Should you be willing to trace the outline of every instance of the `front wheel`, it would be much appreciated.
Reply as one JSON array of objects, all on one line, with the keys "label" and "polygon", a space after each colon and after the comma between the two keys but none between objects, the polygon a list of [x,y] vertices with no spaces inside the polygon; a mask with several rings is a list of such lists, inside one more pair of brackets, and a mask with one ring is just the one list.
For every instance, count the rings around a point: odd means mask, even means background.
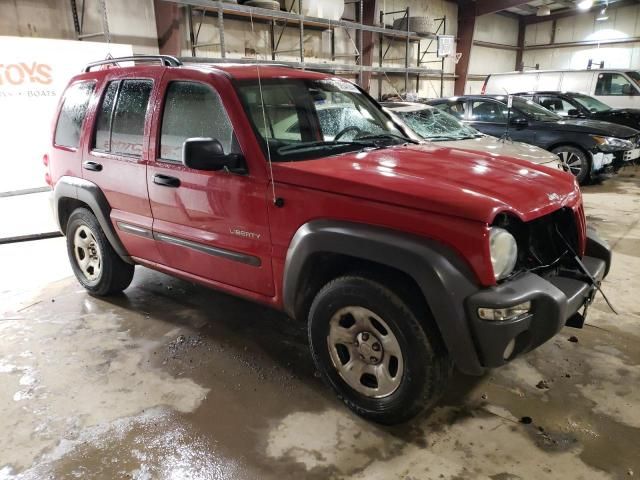
[{"label": "front wheel", "polygon": [[123,261],[116,253],[106,237],[93,213],[85,208],[78,208],[72,212],[67,223],[66,236],[68,254],[75,276],[85,289],[94,294],[102,296],[119,292],[127,288],[132,280],[134,272],[134,266]]},{"label": "front wheel", "polygon": [[558,155],[563,163],[576,178],[579,184],[584,184],[590,179],[591,173],[591,163],[588,157],[588,154],[576,147],[565,145],[567,146],[560,146],[553,149],[552,152]]},{"label": "front wheel", "polygon": [[323,378],[352,410],[364,417],[383,424],[395,424],[408,420],[437,401],[447,384],[451,374],[451,363],[441,344],[438,334],[425,321],[421,322],[419,309],[413,309],[391,290],[380,283],[358,276],[345,276],[332,281],[318,293],[310,309],[308,329],[311,351],[316,366]]}]

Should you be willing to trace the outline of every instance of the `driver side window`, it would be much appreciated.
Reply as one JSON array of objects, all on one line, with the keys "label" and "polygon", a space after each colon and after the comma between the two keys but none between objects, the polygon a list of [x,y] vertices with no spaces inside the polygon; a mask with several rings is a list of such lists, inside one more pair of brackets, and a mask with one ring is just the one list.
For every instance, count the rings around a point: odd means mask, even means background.
[{"label": "driver side window", "polygon": [[568,111],[577,108],[562,98],[554,96],[540,96],[538,99],[538,103],[543,107],[549,110],[558,115],[565,116],[569,115]]},{"label": "driver side window", "polygon": [[165,161],[180,162],[182,158],[182,145],[187,138],[206,137],[218,140],[221,144],[225,153],[239,153],[239,148],[236,141],[232,126],[219,96],[211,87],[200,83],[184,81],[178,81],[168,84],[162,121],[160,147],[160,158]]},{"label": "driver side window", "polygon": [[506,123],[508,114],[506,105],[497,102],[481,100],[483,101],[474,101],[472,105],[472,119],[475,121],[497,123]]},{"label": "driver side window", "polygon": [[630,81],[621,74],[615,73],[602,73],[598,75],[595,91],[595,95],[602,96],[623,96],[634,95],[637,93],[634,86],[632,85]]}]

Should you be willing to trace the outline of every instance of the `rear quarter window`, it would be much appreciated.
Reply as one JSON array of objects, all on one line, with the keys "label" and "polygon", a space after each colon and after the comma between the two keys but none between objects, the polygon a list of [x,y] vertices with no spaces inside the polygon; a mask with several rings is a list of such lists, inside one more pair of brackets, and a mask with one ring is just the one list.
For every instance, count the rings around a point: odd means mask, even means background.
[{"label": "rear quarter window", "polygon": [[57,122],[54,137],[54,141],[55,145],[73,148],[77,148],[79,144],[83,122],[86,114],[88,104],[95,87],[95,82],[85,82],[77,83],[69,87],[65,92]]}]

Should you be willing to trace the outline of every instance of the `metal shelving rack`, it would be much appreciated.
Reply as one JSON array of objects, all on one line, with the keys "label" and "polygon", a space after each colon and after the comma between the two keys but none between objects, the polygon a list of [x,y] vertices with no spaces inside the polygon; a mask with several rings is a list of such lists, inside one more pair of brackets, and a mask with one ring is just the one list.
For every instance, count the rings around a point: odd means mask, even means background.
[{"label": "metal shelving rack", "polygon": [[[216,63],[254,63],[258,60],[251,58],[227,58],[225,47],[225,19],[244,20],[269,26],[269,52],[270,60],[260,60],[260,63],[275,63],[305,69],[357,75],[360,80],[364,71],[379,77],[379,98],[381,94],[382,78],[392,74],[405,75],[405,93],[408,89],[410,76],[416,76],[419,82],[420,75],[439,76],[442,82],[444,78],[443,68],[437,69],[423,67],[430,62],[424,61],[425,54],[432,53],[429,48],[437,38],[436,34],[420,34],[407,30],[396,30],[387,26],[366,25],[362,22],[363,14],[363,0],[346,0],[355,5],[356,21],[346,20],[332,20],[307,16],[291,12],[279,11],[209,0],[166,0],[186,7],[191,52],[194,61]],[[331,63],[314,63],[306,61],[304,49],[304,30],[331,30]],[[379,66],[363,65],[363,31],[378,34],[380,49]],[[199,35],[203,20],[207,17],[216,17],[220,41],[213,43],[199,43]],[[404,66],[383,66],[383,62],[392,44],[399,41],[405,42]],[[354,52],[346,54],[335,54],[335,31],[343,28],[354,47]],[[299,32],[299,46],[293,50],[283,50],[279,48],[282,36],[286,28],[297,28]],[[219,46],[221,56],[212,58],[198,56],[198,47]],[[418,43],[418,55],[414,66],[409,56],[409,47],[412,42]],[[297,61],[278,60],[278,55],[297,52]],[[381,21],[386,15],[402,13],[409,19],[409,7],[404,10],[393,12],[381,12]],[[354,58],[354,63],[337,63],[337,58]],[[446,26],[446,19],[436,19],[441,20],[438,32]],[[421,50],[420,43],[427,40],[429,45],[425,50]],[[303,11],[302,6],[303,0],[296,0],[299,4],[299,11]],[[385,53],[382,53],[384,41],[388,41]],[[349,31],[355,31],[355,41]]]}]

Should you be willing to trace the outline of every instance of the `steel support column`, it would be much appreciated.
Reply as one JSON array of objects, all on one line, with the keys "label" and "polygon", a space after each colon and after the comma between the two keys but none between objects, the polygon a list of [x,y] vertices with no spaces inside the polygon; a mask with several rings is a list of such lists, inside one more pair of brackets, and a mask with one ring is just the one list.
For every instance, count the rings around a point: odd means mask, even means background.
[{"label": "steel support column", "polygon": [[154,0],[154,5],[155,17],[158,41],[159,53],[163,55],[181,56],[181,42],[180,27],[182,19],[181,8],[176,4],[159,0]]},{"label": "steel support column", "polygon": [[515,70],[524,70],[523,58],[525,38],[526,29],[526,25],[523,20],[519,20],[518,30],[517,47],[515,65]]},{"label": "steel support column", "polygon": [[463,95],[467,79],[471,52],[475,28],[476,15],[475,4],[472,0],[460,0],[458,6],[458,25],[457,52],[463,54],[456,66],[455,71],[456,77],[454,87],[454,95]]}]

